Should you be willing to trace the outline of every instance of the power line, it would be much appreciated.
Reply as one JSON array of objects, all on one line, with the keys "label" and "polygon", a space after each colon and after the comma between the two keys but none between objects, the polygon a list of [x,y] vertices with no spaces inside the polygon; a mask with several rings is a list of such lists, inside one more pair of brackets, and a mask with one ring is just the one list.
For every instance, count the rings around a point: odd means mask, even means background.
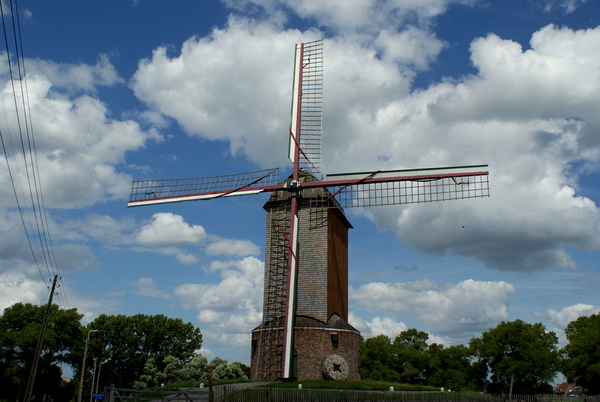
[{"label": "power line", "polygon": [[[49,277],[60,277],[53,245],[50,234],[47,211],[45,205],[40,177],[40,173],[29,97],[21,31],[17,0],[10,0],[10,10],[11,17],[13,50],[16,63],[16,74],[11,55],[9,35],[7,31],[7,21],[4,2],[0,1],[0,13],[2,18],[4,39],[6,50],[8,70],[12,91],[16,126],[19,136],[20,151],[16,149],[12,139],[6,104],[2,96],[2,101],[7,124],[7,133],[0,132],[0,136],[17,207],[33,259],[42,280],[46,282],[42,269],[44,267]],[[10,153],[4,141],[7,134],[11,147]],[[66,306],[66,298],[61,291],[59,297]],[[24,167],[24,174],[20,172],[19,166]],[[17,158],[21,152],[21,163]],[[11,160],[15,168],[11,167]],[[36,248],[33,243],[38,243]],[[19,85],[15,85],[16,80]]]}]

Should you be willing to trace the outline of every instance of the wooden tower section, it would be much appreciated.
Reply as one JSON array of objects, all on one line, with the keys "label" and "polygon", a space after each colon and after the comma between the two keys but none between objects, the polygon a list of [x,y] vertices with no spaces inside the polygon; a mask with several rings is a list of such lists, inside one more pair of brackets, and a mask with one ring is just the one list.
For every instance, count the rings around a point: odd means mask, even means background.
[{"label": "wooden tower section", "polygon": [[[358,364],[360,341],[360,333],[348,323],[348,229],[352,228],[342,209],[333,198],[318,207],[309,205],[310,192],[323,192],[323,188],[303,190],[298,209],[297,294],[294,309],[294,346],[291,378],[312,379],[338,378],[343,379],[359,379]],[[289,247],[290,192],[276,190],[264,206],[267,213],[265,253],[265,277],[262,324],[252,331],[251,378],[255,381],[271,381],[280,379],[281,373],[284,321],[286,303],[288,263],[286,258]],[[300,183],[317,181],[311,174],[303,171],[300,175]],[[328,358],[336,363],[326,364]],[[288,178],[281,185],[292,180]]]}]

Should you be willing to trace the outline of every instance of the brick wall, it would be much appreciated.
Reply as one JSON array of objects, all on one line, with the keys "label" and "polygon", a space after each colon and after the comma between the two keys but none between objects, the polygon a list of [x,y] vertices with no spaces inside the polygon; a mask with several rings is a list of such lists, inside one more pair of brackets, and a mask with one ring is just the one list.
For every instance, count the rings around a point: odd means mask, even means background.
[{"label": "brick wall", "polygon": [[[348,365],[349,371],[348,380],[360,380],[359,368],[360,336],[359,331],[335,328],[297,327],[295,331],[295,348],[297,356],[297,370],[296,375],[299,380],[325,379],[323,368],[323,363],[328,356],[335,354],[343,357]],[[281,340],[283,332],[283,329],[265,329],[252,331],[251,381],[275,381],[280,379],[280,360],[273,360],[273,356],[280,354],[280,350],[268,339],[271,335]],[[332,334],[337,335],[337,343],[332,342]]]},{"label": "brick wall", "polygon": [[[297,328],[295,332],[296,348],[298,358],[297,369],[297,378],[302,380],[325,379],[323,368],[323,363],[328,356],[335,354],[343,357],[348,365],[349,371],[348,380],[360,380],[359,368],[360,334],[356,331],[352,331],[336,329],[318,328]],[[336,334],[338,339],[337,349],[332,343],[332,334]]]},{"label": "brick wall", "polygon": [[252,333],[251,362],[251,374],[250,379],[253,381],[278,381],[281,377],[281,357],[283,333],[283,327],[278,328],[264,329],[255,329]]}]

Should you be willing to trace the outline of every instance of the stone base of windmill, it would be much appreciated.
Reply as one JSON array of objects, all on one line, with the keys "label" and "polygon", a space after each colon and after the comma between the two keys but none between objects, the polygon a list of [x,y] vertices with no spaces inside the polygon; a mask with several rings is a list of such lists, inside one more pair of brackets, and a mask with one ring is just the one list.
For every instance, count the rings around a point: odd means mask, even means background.
[{"label": "stone base of windmill", "polygon": [[[337,315],[333,315],[330,320],[326,323],[307,317],[300,316],[296,317],[296,327],[294,335],[295,352],[295,377],[299,380],[319,380],[323,379],[342,380],[360,380],[359,368],[360,333]],[[281,342],[283,331],[280,319],[278,322],[264,323],[252,331],[251,381],[275,381],[281,378]]]}]

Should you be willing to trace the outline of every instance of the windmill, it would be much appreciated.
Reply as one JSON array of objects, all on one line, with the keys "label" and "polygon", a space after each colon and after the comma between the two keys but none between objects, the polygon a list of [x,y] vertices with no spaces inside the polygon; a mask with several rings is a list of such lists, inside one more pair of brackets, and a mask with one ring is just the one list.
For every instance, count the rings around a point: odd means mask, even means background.
[{"label": "windmill", "polygon": [[183,179],[142,180],[134,182],[128,207],[218,198],[271,192],[271,197],[264,207],[267,211],[267,236],[265,248],[265,283],[262,324],[252,332],[252,377],[256,380],[288,379],[293,378],[308,379],[325,375],[330,378],[357,378],[358,370],[359,333],[347,323],[347,229],[351,227],[343,212],[343,208],[419,203],[490,196],[487,165],[333,174],[321,177],[321,138],[323,71],[323,40],[296,45],[291,120],[289,131],[289,157],[293,164],[291,176],[280,182],[277,168],[232,175]]}]

